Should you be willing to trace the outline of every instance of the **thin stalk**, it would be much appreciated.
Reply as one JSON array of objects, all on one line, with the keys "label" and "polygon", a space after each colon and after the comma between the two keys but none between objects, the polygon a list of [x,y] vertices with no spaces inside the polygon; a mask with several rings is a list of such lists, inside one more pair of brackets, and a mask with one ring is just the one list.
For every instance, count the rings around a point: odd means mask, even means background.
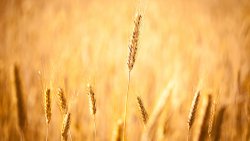
[{"label": "thin stalk", "polygon": [[72,141],[71,130],[69,128],[69,133],[70,141]]},{"label": "thin stalk", "polygon": [[93,115],[94,127],[94,141],[95,141],[97,133],[96,128],[96,122],[95,115]]},{"label": "thin stalk", "polygon": [[128,85],[126,94],[125,105],[124,121],[123,130],[124,128],[123,133],[123,141],[125,141],[126,133],[126,123],[127,113],[127,109],[128,97],[130,85],[130,72],[132,71],[129,71],[128,78]]},{"label": "thin stalk", "polygon": [[47,124],[47,130],[46,137],[46,141],[48,141],[49,128],[49,124]]}]

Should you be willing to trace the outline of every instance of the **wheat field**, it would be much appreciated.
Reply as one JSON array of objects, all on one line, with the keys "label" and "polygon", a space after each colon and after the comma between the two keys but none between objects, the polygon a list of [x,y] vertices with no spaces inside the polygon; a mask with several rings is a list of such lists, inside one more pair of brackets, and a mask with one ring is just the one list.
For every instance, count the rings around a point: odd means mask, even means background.
[{"label": "wheat field", "polygon": [[38,0],[0,0],[0,135],[0,141],[140,141],[250,141],[250,0],[140,0],[136,1],[130,0],[121,1],[115,0],[52,0],[48,1]]}]

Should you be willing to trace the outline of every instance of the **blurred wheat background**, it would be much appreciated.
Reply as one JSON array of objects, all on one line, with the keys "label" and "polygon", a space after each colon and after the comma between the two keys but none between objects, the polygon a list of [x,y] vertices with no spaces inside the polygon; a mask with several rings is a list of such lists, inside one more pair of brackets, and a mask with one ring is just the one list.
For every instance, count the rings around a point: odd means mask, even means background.
[{"label": "blurred wheat background", "polygon": [[123,118],[125,97],[128,83],[128,70],[127,66],[128,46],[133,29],[133,22],[136,12],[142,11],[142,23],[136,60],[131,76],[127,118],[127,141],[139,141],[146,128],[141,117],[136,98],[140,96],[150,119],[157,104],[162,99],[161,95],[170,82],[174,84],[160,117],[156,119],[158,123],[153,132],[154,136],[152,140],[166,140],[179,141],[186,140],[189,133],[187,123],[189,111],[195,91],[201,89],[201,99],[210,93],[216,102],[216,109],[215,114],[217,115],[221,108],[225,108],[221,126],[220,140],[243,141],[250,141],[250,24],[250,0],[152,0],[140,1],[128,0],[124,1],[114,0],[52,0],[48,1],[38,0],[0,0],[0,141],[7,141],[21,140],[20,130],[18,124],[18,104],[13,85],[13,65],[15,64],[19,71],[24,103],[23,107],[27,114],[26,131],[24,140],[33,141],[46,140],[46,122],[44,112],[44,95],[46,88],[51,88],[52,114],[49,129],[48,140],[60,140],[60,134],[63,120],[63,116],[60,112],[56,94],[58,88],[62,88],[65,93],[71,115],[70,133],[73,141],[81,140],[88,141],[93,140],[93,121],[89,111],[89,106],[86,84],[92,83],[96,100],[96,140],[108,141],[112,139],[118,120]]}]

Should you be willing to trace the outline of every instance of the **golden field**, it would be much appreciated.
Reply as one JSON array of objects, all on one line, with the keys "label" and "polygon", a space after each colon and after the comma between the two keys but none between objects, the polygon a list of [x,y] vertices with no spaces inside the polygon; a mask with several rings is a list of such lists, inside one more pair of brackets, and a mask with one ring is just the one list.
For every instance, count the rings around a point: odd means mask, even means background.
[{"label": "golden field", "polygon": [[[118,120],[123,122],[129,70],[127,65],[129,50],[128,46],[133,32],[135,15],[141,12],[142,18],[140,29],[138,49],[134,66],[130,74],[129,93],[126,126],[126,141],[144,140],[163,141],[203,140],[250,141],[250,0],[156,0],[135,1],[131,0],[122,1],[114,0],[52,0],[48,1],[36,0],[0,0],[0,124],[0,141],[16,141],[20,140],[35,141],[46,140],[46,135],[49,141],[61,140],[62,125],[64,116],[60,110],[60,100],[58,100],[58,88],[62,88],[66,98],[71,120],[68,135],[68,140],[79,141],[108,141],[114,138]],[[194,94],[200,89],[200,100],[196,110],[196,114],[192,128],[189,131],[188,120]],[[96,105],[95,121],[96,125],[96,135],[94,135],[94,121],[89,109],[89,101],[87,84],[91,84],[95,95]],[[44,107],[45,92],[48,87],[51,91],[51,120],[47,129]],[[137,101],[139,95],[148,114],[148,124],[143,123]],[[20,77],[20,89],[17,88],[17,72]],[[25,119],[24,130],[19,124]],[[196,138],[202,134],[205,138]],[[23,117],[19,119],[21,110]],[[211,128],[211,135],[207,134]],[[13,71],[16,67],[16,75]]]}]

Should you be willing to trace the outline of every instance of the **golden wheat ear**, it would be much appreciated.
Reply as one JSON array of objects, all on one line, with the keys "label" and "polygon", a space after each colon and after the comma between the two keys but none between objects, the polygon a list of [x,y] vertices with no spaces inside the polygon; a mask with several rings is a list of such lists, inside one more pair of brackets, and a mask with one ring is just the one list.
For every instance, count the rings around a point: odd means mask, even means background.
[{"label": "golden wheat ear", "polygon": [[44,111],[45,110],[46,123],[49,124],[50,122],[52,113],[51,112],[51,94],[50,89],[46,89],[45,94],[45,104],[44,109],[45,107]]},{"label": "golden wheat ear", "polygon": [[94,133],[93,137],[95,141],[96,135],[96,123],[95,119],[96,109],[96,103],[95,94],[91,85],[89,84],[87,85],[88,91],[89,103],[89,107],[90,113],[93,117],[94,125]]},{"label": "golden wheat ear", "polygon": [[89,103],[89,109],[91,114],[94,115],[96,114],[96,103],[95,94],[91,85],[89,84],[87,85],[88,89]]},{"label": "golden wheat ear", "polygon": [[188,118],[188,130],[190,130],[191,129],[194,122],[194,121],[196,114],[197,109],[199,101],[200,93],[200,91],[197,91],[194,96],[190,110]]},{"label": "golden wheat ear", "polygon": [[61,141],[67,141],[68,137],[69,130],[71,121],[71,114],[70,113],[66,113],[64,116],[62,127],[61,134],[62,138],[61,136]]},{"label": "golden wheat ear", "polygon": [[67,105],[67,101],[63,91],[62,88],[58,88],[58,90],[57,97],[58,95],[60,109],[62,114],[66,114],[68,111]]},{"label": "golden wheat ear", "polygon": [[148,115],[143,103],[140,97],[138,95],[137,97],[137,101],[138,105],[141,115],[144,125],[146,125],[146,124],[148,120]]},{"label": "golden wheat ear", "polygon": [[135,62],[136,56],[138,45],[140,30],[141,23],[142,17],[143,16],[139,13],[138,12],[134,21],[134,27],[131,40],[130,39],[129,48],[129,53],[128,62],[127,64],[130,72],[132,70]]}]

